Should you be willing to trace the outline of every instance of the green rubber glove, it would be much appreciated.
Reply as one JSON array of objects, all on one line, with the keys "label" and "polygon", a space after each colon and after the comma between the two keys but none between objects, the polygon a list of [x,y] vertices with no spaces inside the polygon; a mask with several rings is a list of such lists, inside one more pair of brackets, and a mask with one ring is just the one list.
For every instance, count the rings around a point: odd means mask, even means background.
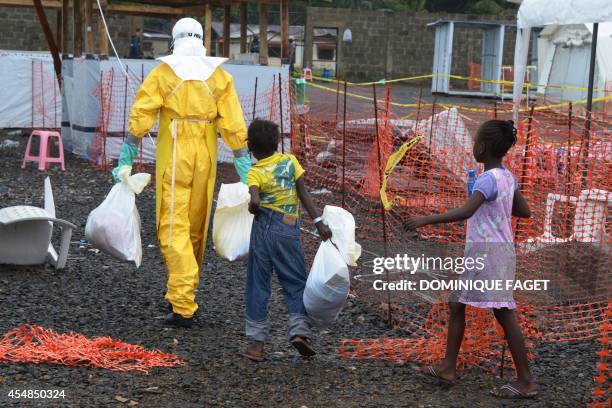
[{"label": "green rubber glove", "polygon": [[249,171],[251,167],[251,160],[249,156],[234,157],[234,165],[239,176],[242,182],[246,184],[247,180],[247,176]]},{"label": "green rubber glove", "polygon": [[134,144],[128,142],[124,142],[121,148],[118,164],[119,165],[112,170],[113,180],[117,183],[121,182],[119,175],[120,170],[123,168],[129,168],[130,170],[134,162],[138,155],[138,146]]}]

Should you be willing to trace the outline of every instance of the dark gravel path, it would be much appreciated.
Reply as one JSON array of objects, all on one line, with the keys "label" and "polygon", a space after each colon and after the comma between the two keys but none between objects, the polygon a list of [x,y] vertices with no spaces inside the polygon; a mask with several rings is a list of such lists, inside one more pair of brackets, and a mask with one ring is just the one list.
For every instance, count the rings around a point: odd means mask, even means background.
[{"label": "dark gravel path", "polygon": [[[165,268],[154,234],[154,189],[150,186],[137,200],[143,223],[144,260],[140,269],[116,262],[108,256],[72,246],[67,268],[60,272],[48,267],[27,267],[0,266],[0,334],[22,324],[36,324],[62,332],[73,331],[89,336],[111,336],[119,340],[175,353],[188,362],[186,367],[156,369],[147,374],[72,367],[0,364],[0,406],[126,406],[161,407],[243,406],[324,407],[404,406],[409,407],[551,407],[583,407],[589,399],[596,358],[596,343],[539,345],[534,371],[540,381],[542,393],[535,401],[515,403],[496,400],[487,394],[491,388],[503,381],[476,370],[462,372],[462,382],[451,389],[438,388],[416,373],[414,365],[348,360],[338,357],[337,348],[342,338],[364,338],[402,335],[388,330],[383,320],[373,313],[368,305],[358,299],[350,299],[338,322],[331,330],[319,333],[315,341],[320,356],[311,361],[302,361],[287,344],[285,336],[286,315],[279,286],[275,286],[271,307],[272,341],[268,346],[269,360],[264,363],[251,363],[238,356],[236,351],[244,344],[243,321],[245,264],[219,260],[209,245],[198,300],[202,309],[196,328],[189,330],[163,329],[160,318],[164,313]],[[108,173],[94,171],[87,163],[70,155],[65,173],[50,170],[58,216],[73,222],[79,227],[73,240],[82,238],[87,214],[101,202],[112,185]],[[31,165],[25,170],[19,169],[25,138],[11,136],[22,143],[18,149],[0,149],[0,207],[22,204],[42,205],[44,175]],[[14,401],[6,397],[10,389],[51,389],[65,389],[66,399],[59,401]],[[305,236],[306,253],[312,258],[317,244]],[[221,181],[234,181],[233,172],[225,167]],[[9,137],[0,135],[0,143]],[[119,402],[117,396],[128,400]]]}]

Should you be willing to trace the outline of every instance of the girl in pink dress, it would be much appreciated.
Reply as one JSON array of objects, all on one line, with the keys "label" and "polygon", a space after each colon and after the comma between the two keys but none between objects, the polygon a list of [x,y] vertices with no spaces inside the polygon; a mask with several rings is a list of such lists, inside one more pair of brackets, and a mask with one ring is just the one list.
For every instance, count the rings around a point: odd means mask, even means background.
[{"label": "girl in pink dress", "polygon": [[485,259],[483,266],[467,269],[458,279],[464,283],[472,283],[476,280],[491,284],[496,281],[504,282],[500,289],[485,292],[466,289],[455,291],[449,304],[449,318],[445,356],[440,366],[428,366],[424,373],[446,383],[454,383],[456,379],[456,363],[465,329],[465,304],[481,308],[492,308],[495,317],[504,330],[517,372],[517,381],[492,390],[492,394],[501,398],[533,398],[537,393],[537,388],[529,369],[524,339],[514,313],[516,306],[512,294],[512,284],[509,289],[505,282],[514,282],[516,262],[511,224],[511,215],[526,218],[530,217],[529,205],[521,194],[513,176],[502,164],[503,158],[516,141],[516,130],[512,121],[490,120],[481,125],[475,138],[473,153],[477,162],[484,164],[484,172],[476,179],[472,194],[463,207],[450,210],[440,214],[410,218],[407,223],[408,229],[415,229],[430,224],[455,222],[467,219],[465,257]]}]

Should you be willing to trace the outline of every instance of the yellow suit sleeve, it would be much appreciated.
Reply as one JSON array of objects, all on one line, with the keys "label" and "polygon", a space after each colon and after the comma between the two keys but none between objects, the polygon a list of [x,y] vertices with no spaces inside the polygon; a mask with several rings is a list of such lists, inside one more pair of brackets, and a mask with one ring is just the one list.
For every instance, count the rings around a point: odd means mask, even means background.
[{"label": "yellow suit sleeve", "polygon": [[163,98],[160,92],[159,85],[159,79],[160,71],[158,66],[146,77],[139,90],[135,98],[130,115],[129,122],[129,130],[131,134],[137,137],[142,137],[151,130],[157,120],[159,111],[163,103]]},{"label": "yellow suit sleeve", "polygon": [[235,90],[232,76],[220,68],[218,68],[209,79],[213,84],[217,101],[217,107],[218,115],[216,119],[216,126],[223,140],[231,150],[237,150],[246,147],[247,143],[247,132],[242,110],[238,96]]}]

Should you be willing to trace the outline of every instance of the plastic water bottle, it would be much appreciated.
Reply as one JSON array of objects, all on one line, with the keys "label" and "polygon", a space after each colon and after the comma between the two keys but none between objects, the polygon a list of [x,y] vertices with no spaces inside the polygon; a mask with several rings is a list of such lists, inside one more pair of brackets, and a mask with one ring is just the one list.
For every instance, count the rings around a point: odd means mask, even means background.
[{"label": "plastic water bottle", "polygon": [[475,170],[471,169],[468,172],[468,179],[467,183],[468,197],[471,197],[476,179],[476,174]]}]

